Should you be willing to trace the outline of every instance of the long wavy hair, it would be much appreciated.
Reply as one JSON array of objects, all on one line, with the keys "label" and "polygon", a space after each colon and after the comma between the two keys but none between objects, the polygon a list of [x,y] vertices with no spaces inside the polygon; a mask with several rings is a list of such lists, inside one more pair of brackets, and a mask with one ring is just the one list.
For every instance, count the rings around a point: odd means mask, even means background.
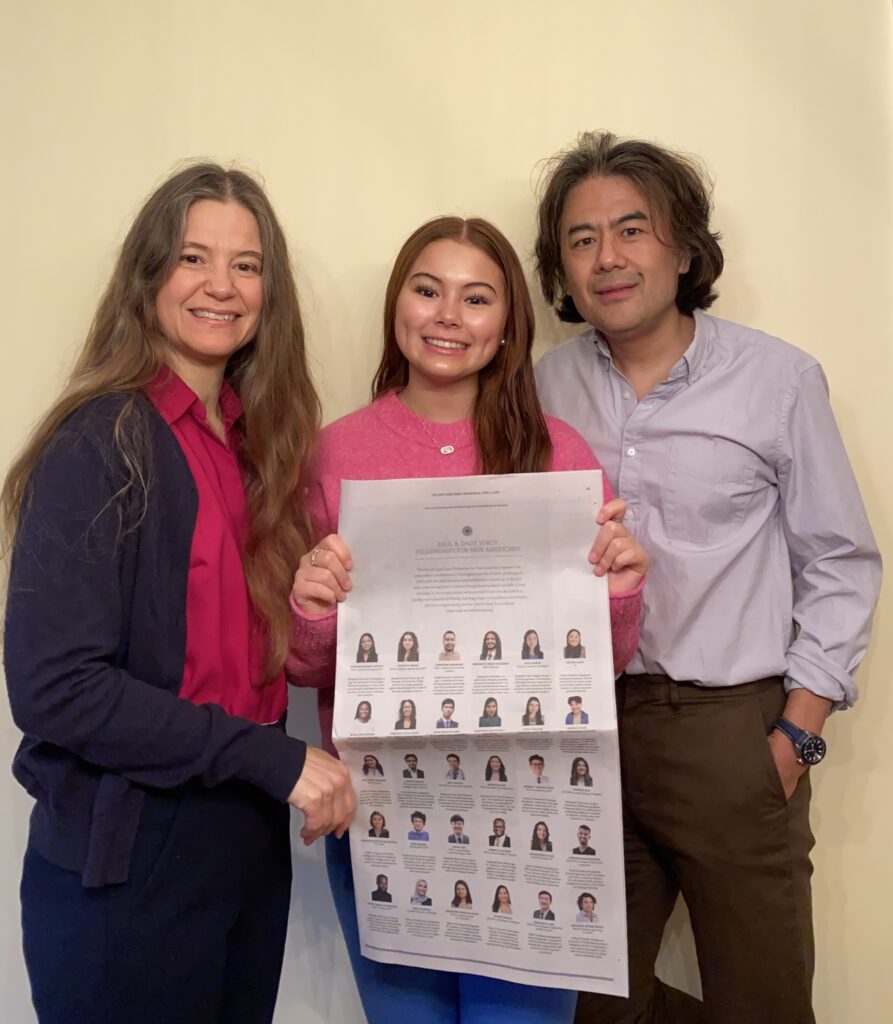
[{"label": "long wavy hair", "polygon": [[[522,717],[522,725],[526,726],[533,725],[544,725],[544,720],[541,709],[541,704],[538,697],[533,696],[527,699],[525,714]],[[531,711],[531,705],[535,703],[536,707],[535,713]]]},{"label": "long wavy hair", "polygon": [[[592,778],[587,760],[582,757],[575,757],[572,762],[569,783],[573,786],[581,785],[589,787],[593,784]],[[579,775],[578,768],[581,765],[585,766],[585,771],[583,775]]]},{"label": "long wavy hair", "polygon": [[479,249],[497,265],[505,279],[507,312],[503,344],[492,361],[478,373],[478,390],[472,417],[477,445],[479,472],[494,474],[545,471],[549,469],[552,447],[545,419],[536,394],[531,356],[535,328],[532,304],[519,259],[510,243],[496,227],[481,218],[464,219],[456,216],[443,216],[425,223],[410,236],[399,251],[387,285],[384,312],[384,346],[381,360],[373,381],[372,399],[408,384],[409,366],[397,343],[395,327],[398,298],[412,267],[424,249],[435,241],[450,240],[471,245]]},{"label": "long wavy hair", "polygon": [[243,560],[248,589],[268,642],[264,680],[271,681],[283,666],[288,649],[290,621],[289,592],[298,562],[313,537],[301,493],[320,422],[320,404],[306,363],[304,331],[284,233],[261,185],[244,172],[205,162],[189,165],[172,175],[147,198],[129,230],[75,366],[59,398],[39,422],[6,477],[0,500],[5,547],[13,544],[31,472],[65,419],[90,400],[110,393],[126,396],[111,440],[129,478],[114,499],[121,504],[130,491],[138,495],[144,511],[151,482],[146,407],[136,399],[165,363],[166,346],[156,314],[156,294],[178,264],[188,209],[199,200],[237,202],[251,212],[257,221],[263,249],[263,308],[255,338],[231,357],[225,375],[239,396],[244,410],[236,425],[239,453],[251,528]]},{"label": "long wavy hair", "polygon": [[[531,850],[542,851],[548,851],[548,847],[550,840],[550,831],[545,821],[537,821],[533,828],[531,842]],[[546,835],[541,839],[538,835],[538,831],[541,825]]]},{"label": "long wavy hair", "polygon": [[[522,660],[541,659],[543,656],[539,641],[538,633],[535,630],[531,629],[524,633],[522,644],[521,656]],[[535,637],[536,642],[532,651],[529,647],[527,641],[530,636]]]},{"label": "long wavy hair", "polygon": [[409,718],[410,724],[407,728],[414,729],[417,727],[417,714],[415,702],[411,699],[406,698],[401,701],[398,707],[398,717],[395,723],[395,729],[403,728],[402,722],[404,721],[403,708],[405,704],[410,705],[411,713]]},{"label": "long wavy hair", "polygon": [[459,907],[461,902],[461,898],[459,894],[459,885],[463,886],[465,890],[465,900],[469,906],[473,906],[473,901],[468,883],[461,879],[454,882],[454,897],[450,905],[455,908]]},{"label": "long wavy hair", "polygon": [[[411,631],[405,631],[398,642],[397,657],[397,662],[419,662],[419,645],[417,635]],[[412,645],[410,650],[406,651],[403,646],[403,641],[406,636],[411,637]]]},{"label": "long wavy hair", "polygon": [[510,893],[506,886],[500,883],[495,890],[493,903],[491,909],[493,913],[499,913],[500,903],[499,898],[500,890],[504,890],[506,894],[508,907],[511,909],[511,900]]}]

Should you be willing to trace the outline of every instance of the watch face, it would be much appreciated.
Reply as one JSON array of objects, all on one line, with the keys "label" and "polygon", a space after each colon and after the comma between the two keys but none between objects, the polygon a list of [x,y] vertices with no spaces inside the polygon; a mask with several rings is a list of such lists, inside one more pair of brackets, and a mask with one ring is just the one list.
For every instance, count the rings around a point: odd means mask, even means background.
[{"label": "watch face", "polygon": [[802,746],[801,753],[802,762],[807,765],[814,765],[820,763],[825,756],[827,747],[825,741],[822,737],[815,735],[810,735],[804,742]]}]

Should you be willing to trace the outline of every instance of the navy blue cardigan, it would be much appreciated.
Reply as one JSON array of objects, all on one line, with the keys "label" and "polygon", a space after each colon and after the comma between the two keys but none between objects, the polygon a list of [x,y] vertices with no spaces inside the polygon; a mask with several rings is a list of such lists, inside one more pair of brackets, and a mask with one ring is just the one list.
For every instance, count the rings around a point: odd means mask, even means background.
[{"label": "navy blue cardigan", "polygon": [[146,787],[175,788],[196,779],[209,787],[231,780],[247,781],[284,803],[302,771],[307,746],[282,732],[229,715],[216,705],[196,705],[178,697],[185,657],[187,574],[197,508],[196,486],[177,440],[149,400],[139,393],[127,429],[138,439],[148,483],[124,488],[129,476],[113,436],[126,396],[112,395],[91,401],[67,419],[43,453],[31,477],[14,545],[6,612],[4,662],[13,719],[25,735],[12,765],[16,778],[37,801],[31,817],[30,842],[49,862],[80,873],[85,887],[125,881]]}]

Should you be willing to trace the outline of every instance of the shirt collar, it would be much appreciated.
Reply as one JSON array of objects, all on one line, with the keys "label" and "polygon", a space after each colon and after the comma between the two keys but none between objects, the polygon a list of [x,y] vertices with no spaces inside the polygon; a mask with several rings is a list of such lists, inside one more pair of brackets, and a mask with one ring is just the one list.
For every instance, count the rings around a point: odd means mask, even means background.
[{"label": "shirt collar", "polygon": [[[166,422],[171,425],[188,413],[201,423],[206,423],[206,413],[203,405],[193,390],[168,366],[162,366],[147,387],[158,410]],[[242,413],[242,405],[237,393],[225,379],[222,384],[219,401],[226,431],[229,432],[232,426]]]},{"label": "shirt collar", "polygon": [[[695,332],[690,344],[670,371],[667,380],[672,381],[687,377],[690,383],[694,383],[702,373],[709,346],[709,337],[713,331],[711,318],[700,310],[694,310]],[[599,354],[610,361],[612,356],[609,346],[601,334],[592,328],[593,341]]]}]

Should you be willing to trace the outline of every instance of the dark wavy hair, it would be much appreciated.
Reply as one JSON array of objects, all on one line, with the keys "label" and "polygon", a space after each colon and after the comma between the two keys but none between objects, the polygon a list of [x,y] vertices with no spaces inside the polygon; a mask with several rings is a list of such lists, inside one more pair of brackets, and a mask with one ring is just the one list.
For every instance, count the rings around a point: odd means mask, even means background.
[{"label": "dark wavy hair", "polygon": [[501,640],[498,634],[493,630],[488,630],[484,635],[482,642],[482,647],[480,660],[485,660],[487,656],[486,636],[491,634],[495,637],[494,658],[496,660],[502,660]]},{"label": "dark wavy hair", "polygon": [[503,884],[499,884],[495,890],[493,903],[491,908],[493,913],[499,913],[499,894],[500,890],[505,890],[508,900],[508,906],[511,907],[511,899],[509,889]]},{"label": "dark wavy hair", "polygon": [[[587,786],[592,786],[592,778],[589,767],[588,762],[584,757],[579,756],[574,758],[571,766],[570,779],[569,781],[572,786],[580,785]],[[582,777],[578,775],[577,769],[580,764],[586,765],[586,772]]]},{"label": "dark wavy hair", "polygon": [[[374,638],[371,633],[366,632],[359,637],[356,659],[357,663],[365,662],[372,663],[378,661]],[[370,650],[366,652],[363,651],[362,645],[364,637],[369,637],[371,644]],[[364,654],[368,656],[365,659]]]},{"label": "dark wavy hair", "polygon": [[[397,657],[397,662],[415,662],[419,661],[419,645],[417,635],[411,631],[405,631],[401,636],[398,642]],[[412,637],[412,647],[408,652],[403,649],[403,641],[406,636]]]},{"label": "dark wavy hair", "polygon": [[519,258],[508,240],[495,226],[480,218],[465,219],[454,216],[443,216],[425,223],[408,238],[398,254],[387,286],[384,311],[384,349],[372,386],[373,400],[408,383],[409,366],[397,343],[395,329],[397,301],[413,265],[427,245],[440,240],[452,240],[474,246],[491,259],[503,274],[506,290],[506,317],[504,341],[489,364],[479,371],[477,395],[472,418],[477,446],[479,471],[484,474],[496,474],[545,471],[550,467],[552,446],[545,419],[536,394],[531,356],[535,327],[532,303]]},{"label": "dark wavy hair", "polygon": [[466,899],[469,905],[472,906],[473,902],[469,886],[467,882],[459,878],[454,884],[454,897],[450,905],[455,908],[459,907],[460,903],[460,898],[458,892],[458,886],[460,885],[464,886],[466,893]]},{"label": "dark wavy hair", "polygon": [[[527,699],[525,712],[522,717],[522,725],[526,726],[533,725],[544,725],[544,719],[542,712],[541,703],[538,697],[532,696]],[[537,709],[535,714],[531,714],[530,707],[532,701],[536,701]]]},{"label": "dark wavy hair", "polygon": [[582,911],[582,906],[584,898],[590,898],[593,902],[594,905],[597,905],[597,899],[593,893],[587,892],[582,892],[577,898],[577,904],[580,911]]},{"label": "dark wavy hair", "polygon": [[[533,828],[531,842],[531,850],[538,851],[547,851],[550,841],[550,831],[546,822],[542,821],[537,821]],[[543,840],[538,837],[537,830],[542,825],[546,834]]]},{"label": "dark wavy hair", "polygon": [[398,707],[398,717],[394,728],[398,729],[402,728],[403,714],[403,705],[408,703],[411,707],[410,725],[409,728],[416,729],[416,706],[413,700],[405,697],[400,703]]},{"label": "dark wavy hair", "polygon": [[609,131],[580,133],[575,144],[547,161],[540,181],[537,217],[538,231],[535,245],[536,273],[546,302],[554,307],[560,320],[571,323],[584,322],[566,288],[566,282],[561,259],[560,223],[568,193],[578,184],[592,178],[615,176],[627,178],[642,194],[651,208],[656,234],[661,241],[689,253],[691,261],[688,271],[679,277],[676,306],[682,313],[689,314],[696,309],[707,309],[718,296],[712,287],[722,273],[724,260],[717,233],[710,230],[712,183],[704,170],[694,158],[642,140],[620,139]]},{"label": "dark wavy hair", "polygon": [[485,781],[493,781],[494,770],[491,766],[490,761],[495,757],[499,762],[499,767],[496,771],[497,781],[502,782],[507,782],[507,776],[504,764],[500,756],[495,754],[489,757],[486,764],[485,773]]},{"label": "dark wavy hair", "polygon": [[[521,656],[521,660],[540,659],[544,656],[540,646],[539,637],[537,631],[533,629],[530,629],[525,632],[522,643]],[[528,647],[527,640],[532,634],[536,639],[536,643],[532,652]]]}]

